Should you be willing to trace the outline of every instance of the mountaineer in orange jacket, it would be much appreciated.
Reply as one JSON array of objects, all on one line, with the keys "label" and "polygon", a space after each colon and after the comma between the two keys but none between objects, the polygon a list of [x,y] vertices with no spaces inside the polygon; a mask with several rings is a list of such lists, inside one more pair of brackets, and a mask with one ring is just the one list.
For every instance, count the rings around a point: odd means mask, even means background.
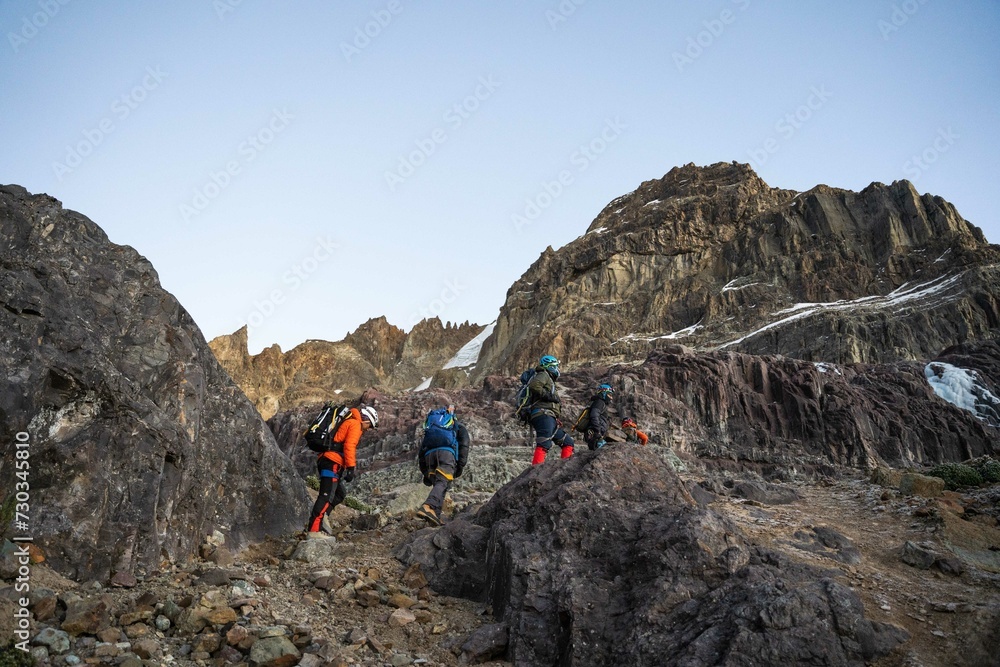
[{"label": "mountaineer in orange jacket", "polygon": [[621,423],[621,427],[626,436],[626,442],[637,442],[642,445],[647,445],[648,439],[649,439],[648,435],[637,428],[637,424],[632,418],[624,418]]},{"label": "mountaineer in orange jacket", "polygon": [[331,449],[318,455],[317,466],[320,483],[319,494],[313,506],[307,529],[311,533],[317,533],[321,531],[323,517],[328,514],[346,498],[346,491],[342,482],[348,483],[354,480],[356,462],[355,457],[356,447],[363,432],[378,425],[378,415],[374,408],[367,406],[359,408],[351,408],[349,416],[343,420],[331,438]]}]

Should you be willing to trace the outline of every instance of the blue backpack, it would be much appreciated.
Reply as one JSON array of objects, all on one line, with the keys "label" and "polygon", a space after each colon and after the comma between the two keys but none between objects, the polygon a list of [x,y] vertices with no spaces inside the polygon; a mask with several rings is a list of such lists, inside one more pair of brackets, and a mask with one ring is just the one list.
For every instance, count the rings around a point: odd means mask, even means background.
[{"label": "blue backpack", "polygon": [[447,448],[454,451],[458,457],[458,441],[456,423],[453,415],[445,408],[439,408],[429,412],[424,424],[425,433],[423,451],[424,455],[434,450]]},{"label": "blue backpack", "polygon": [[534,377],[536,373],[536,369],[530,368],[522,373],[520,377],[521,385],[514,397],[513,401],[515,408],[515,417],[524,423],[530,422],[530,411],[534,402],[531,398],[528,384]]}]

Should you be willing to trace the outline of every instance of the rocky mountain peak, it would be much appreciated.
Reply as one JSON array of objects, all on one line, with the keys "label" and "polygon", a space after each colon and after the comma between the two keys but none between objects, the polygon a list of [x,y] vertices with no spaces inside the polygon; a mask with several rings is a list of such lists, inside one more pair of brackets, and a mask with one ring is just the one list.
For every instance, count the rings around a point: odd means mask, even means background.
[{"label": "rocky mountain peak", "polygon": [[939,197],[919,194],[910,182],[874,183],[857,193],[820,184],[804,193],[770,187],[746,164],[721,163],[705,167],[685,164],[609,203],[580,237],[557,250],[547,249],[510,289],[493,334],[484,344],[474,381],[494,372],[515,373],[542,354],[555,354],[569,364],[639,360],[656,347],[680,341],[698,350],[732,349],[842,363],[930,358],[949,345],[990,335],[1000,320],[1000,248],[987,243],[980,230],[962,218],[951,204]]}]

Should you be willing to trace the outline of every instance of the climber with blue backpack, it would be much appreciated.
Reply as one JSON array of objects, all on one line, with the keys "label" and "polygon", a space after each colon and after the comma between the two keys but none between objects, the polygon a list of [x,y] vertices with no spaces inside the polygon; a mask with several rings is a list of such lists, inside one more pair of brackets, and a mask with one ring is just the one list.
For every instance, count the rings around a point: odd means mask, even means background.
[{"label": "climber with blue backpack", "polygon": [[572,457],[574,449],[574,440],[563,431],[560,420],[560,400],[554,383],[559,376],[559,360],[551,355],[544,355],[540,359],[537,367],[522,374],[525,396],[518,408],[518,414],[522,419],[526,417],[535,432],[535,447],[531,465],[537,465],[543,462],[553,442],[561,446],[561,459]]},{"label": "climber with blue backpack", "polygon": [[441,515],[446,494],[453,480],[460,477],[468,460],[471,439],[468,430],[454,417],[454,406],[430,410],[424,422],[424,434],[418,456],[418,462],[424,485],[433,487],[426,500],[416,514],[433,525],[441,525]]}]

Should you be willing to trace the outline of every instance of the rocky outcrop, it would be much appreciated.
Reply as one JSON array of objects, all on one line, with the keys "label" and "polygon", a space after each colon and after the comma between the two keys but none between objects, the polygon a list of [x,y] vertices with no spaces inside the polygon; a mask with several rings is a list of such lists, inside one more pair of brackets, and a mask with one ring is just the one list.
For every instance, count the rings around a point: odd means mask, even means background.
[{"label": "rocky outcrop", "polygon": [[565,366],[642,359],[651,350],[679,341],[699,351],[721,349],[837,363],[884,362],[930,358],[947,346],[991,337],[1000,324],[1000,247],[988,244],[979,229],[964,220],[950,204],[939,197],[918,194],[911,183],[873,184],[858,194],[821,185],[803,193],[769,187],[747,165],[719,163],[708,167],[682,166],[609,203],[582,236],[557,251],[548,248],[508,292],[493,335],[486,341],[472,381],[496,373],[513,374],[545,353],[558,355]]},{"label": "rocky outcrop", "polygon": [[0,462],[3,493],[14,488],[14,434],[25,433],[30,444],[30,520],[26,530],[44,550],[51,565],[76,578],[106,578],[112,571],[141,573],[192,555],[205,536],[218,529],[233,546],[298,529],[307,500],[305,489],[252,405],[218,364],[190,315],[161,287],[152,265],[132,248],[113,244],[96,224],[45,195],[33,196],[18,186],[0,187],[0,224],[5,245],[0,261],[0,371],[7,381],[0,388],[0,439],[8,450]]},{"label": "rocky outcrop", "polygon": [[867,619],[859,594],[819,568],[798,564],[775,550],[754,543],[734,524],[713,510],[699,508],[671,468],[657,457],[639,456],[634,448],[622,447],[580,454],[567,460],[532,468],[500,490],[477,514],[452,521],[434,532],[422,530],[396,552],[405,564],[419,564],[432,586],[440,592],[488,602],[507,631],[507,659],[518,665],[662,665],[667,655],[671,663],[695,666],[734,663],[860,665],[886,655],[909,637],[901,628]]},{"label": "rocky outcrop", "polygon": [[[837,467],[868,469],[881,466],[908,467],[961,461],[987,454],[1000,455],[1000,427],[991,420],[1000,408],[1000,346],[995,339],[951,348],[931,362],[898,362],[890,364],[830,364],[809,362],[782,356],[761,356],[730,352],[698,352],[676,344],[654,352],[640,365],[591,366],[564,373],[559,381],[563,420],[568,427],[586,405],[598,383],[609,382],[616,391],[610,410],[613,420],[633,416],[655,445],[668,446],[681,455],[710,466],[753,471],[769,477],[837,475]],[[378,395],[371,392],[363,398],[376,406],[383,418],[379,430],[368,432],[358,449],[361,471],[412,458],[419,443],[422,422],[429,409],[454,403],[478,447],[515,447],[530,452],[531,431],[512,417],[511,399],[517,388],[517,378],[490,376],[477,388]],[[313,474],[315,458],[303,445],[299,436],[316,412],[315,406],[279,413],[268,422],[283,450],[295,459],[301,474]],[[973,393],[938,395],[927,373],[944,363],[977,377],[981,386],[979,410]],[[974,387],[962,377],[963,391],[974,391]]]},{"label": "rocky outcrop", "polygon": [[248,354],[246,326],[232,334],[215,338],[209,344],[222,365],[267,420],[280,411],[336,399],[340,395],[355,396],[372,387],[387,391],[400,391],[414,388],[432,377],[460,348],[481,331],[482,327],[470,324],[442,324],[438,318],[421,321],[408,333],[388,323],[384,317],[369,320],[343,340],[336,342],[309,340],[284,354],[276,344],[255,355]]}]

